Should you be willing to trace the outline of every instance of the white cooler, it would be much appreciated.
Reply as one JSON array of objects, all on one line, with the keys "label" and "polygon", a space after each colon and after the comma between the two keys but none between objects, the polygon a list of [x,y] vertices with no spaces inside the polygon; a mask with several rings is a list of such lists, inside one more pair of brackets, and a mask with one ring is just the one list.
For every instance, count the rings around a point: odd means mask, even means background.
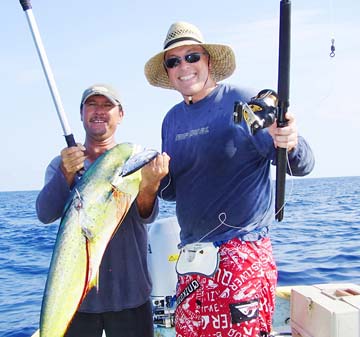
[{"label": "white cooler", "polygon": [[360,286],[352,284],[319,284],[311,286],[296,286],[292,288],[290,305],[291,307],[290,313],[292,333],[293,337],[360,337]]}]

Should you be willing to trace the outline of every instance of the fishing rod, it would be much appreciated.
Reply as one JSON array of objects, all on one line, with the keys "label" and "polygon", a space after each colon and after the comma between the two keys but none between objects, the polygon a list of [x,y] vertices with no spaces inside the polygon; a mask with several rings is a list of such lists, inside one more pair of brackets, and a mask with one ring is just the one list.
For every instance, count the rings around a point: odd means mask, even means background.
[{"label": "fishing rod", "polygon": [[[279,47],[278,74],[278,89],[277,93],[270,89],[265,89],[261,91],[247,103],[236,101],[234,104],[234,109],[233,118],[235,123],[240,123],[243,118],[250,128],[253,135],[259,130],[267,127],[273,124],[276,118],[277,123],[277,127],[281,128],[287,126],[287,121],[285,117],[289,104],[290,46],[290,13],[291,5],[289,0],[280,0],[280,7]],[[276,147],[276,181],[275,204],[275,219],[279,221],[283,220],[285,201],[285,186],[287,162],[287,148]]]},{"label": "fishing rod", "polygon": [[[73,147],[77,146],[69,125],[55,81],[42,41],[39,31],[32,9],[30,0],[20,0],[20,3],[26,15],[33,38],[50,91],[56,108],[57,112],[64,134],[65,139],[68,147]],[[141,168],[156,157],[159,153],[154,150],[147,150],[135,155],[134,155],[124,168],[120,176],[124,177],[136,171]],[[80,178],[83,174],[85,169],[81,169],[76,173]]]},{"label": "fishing rod", "polygon": [[20,3],[26,15],[27,19],[35,44],[41,63],[44,72],[57,112],[64,134],[65,139],[68,146],[69,147],[77,146],[69,125],[61,100],[55,81],[44,47],[42,41],[36,21],[33,13],[31,4],[30,0],[20,0]]},{"label": "fishing rod", "polygon": [[[289,104],[290,71],[290,52],[291,30],[291,2],[288,0],[280,0],[280,15],[279,38],[279,52],[278,75],[278,101],[277,126],[281,128],[287,126],[287,121],[285,117]],[[282,221],[284,213],[286,171],[287,161],[287,149],[278,147],[276,151],[277,164],[276,165],[276,184],[275,207],[275,220]]]}]

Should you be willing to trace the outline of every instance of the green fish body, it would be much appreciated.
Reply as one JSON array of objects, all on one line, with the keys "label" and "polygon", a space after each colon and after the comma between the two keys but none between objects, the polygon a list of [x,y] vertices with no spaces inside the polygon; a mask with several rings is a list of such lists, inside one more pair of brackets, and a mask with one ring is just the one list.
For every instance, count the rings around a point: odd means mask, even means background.
[{"label": "green fish body", "polygon": [[65,209],[60,225],[51,261],[42,304],[40,319],[40,337],[61,337],[65,334],[73,316],[88,292],[97,282],[97,275],[104,252],[109,242],[125,217],[138,192],[141,179],[141,172],[137,171],[125,177],[121,176],[122,167],[127,159],[139,151],[139,147],[129,143],[124,143],[116,146],[99,157],[84,174],[74,190]]}]

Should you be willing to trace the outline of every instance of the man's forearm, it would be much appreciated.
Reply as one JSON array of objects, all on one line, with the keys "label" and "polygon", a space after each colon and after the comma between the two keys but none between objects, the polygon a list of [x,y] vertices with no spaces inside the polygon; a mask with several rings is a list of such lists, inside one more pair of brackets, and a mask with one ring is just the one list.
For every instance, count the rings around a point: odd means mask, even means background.
[{"label": "man's forearm", "polygon": [[147,218],[152,214],[155,203],[157,196],[157,188],[153,186],[149,186],[145,187],[140,186],[139,192],[136,199],[137,206],[139,213],[142,218]]},{"label": "man's forearm", "polygon": [[42,189],[37,197],[36,202],[36,210],[38,218],[41,222],[46,223],[50,223],[56,220],[61,217],[65,204],[70,194],[70,190],[63,175],[59,172],[56,172],[52,178]]}]

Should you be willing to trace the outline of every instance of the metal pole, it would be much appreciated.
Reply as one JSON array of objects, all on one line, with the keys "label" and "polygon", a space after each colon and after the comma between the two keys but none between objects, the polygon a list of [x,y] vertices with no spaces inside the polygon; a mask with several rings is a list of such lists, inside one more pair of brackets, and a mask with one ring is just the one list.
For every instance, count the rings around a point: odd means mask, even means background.
[{"label": "metal pole", "polygon": [[31,5],[30,0],[20,0],[20,3],[26,15],[27,19],[35,44],[41,63],[44,72],[57,112],[64,134],[68,147],[76,146],[76,143],[72,134],[61,100],[55,81],[44,47],[41,38],[37,24],[35,18],[33,14]]}]

